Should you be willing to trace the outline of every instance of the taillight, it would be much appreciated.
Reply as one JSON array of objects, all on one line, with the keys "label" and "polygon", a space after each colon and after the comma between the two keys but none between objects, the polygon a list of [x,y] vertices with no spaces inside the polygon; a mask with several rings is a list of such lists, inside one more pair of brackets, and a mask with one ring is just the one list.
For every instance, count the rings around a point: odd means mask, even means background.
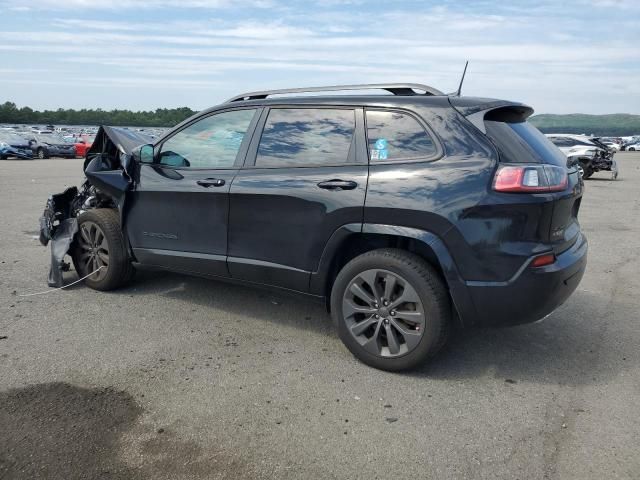
[{"label": "taillight", "polygon": [[529,164],[521,165],[500,165],[495,175],[493,189],[500,192],[525,193],[539,193],[561,191],[565,190],[568,184],[568,174],[566,168],[550,165],[533,165]]}]

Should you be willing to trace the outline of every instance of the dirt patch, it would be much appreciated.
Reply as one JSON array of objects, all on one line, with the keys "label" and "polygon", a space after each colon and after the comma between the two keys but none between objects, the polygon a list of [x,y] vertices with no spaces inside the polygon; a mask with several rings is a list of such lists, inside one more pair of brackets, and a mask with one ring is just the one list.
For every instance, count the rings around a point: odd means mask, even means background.
[{"label": "dirt patch", "polygon": [[88,389],[62,383],[48,383],[0,392],[0,479],[22,480],[45,479],[125,479],[129,480],[190,478],[194,479],[227,478],[251,478],[255,476],[252,465],[246,461],[246,452],[238,455],[218,449],[204,451],[196,441],[182,438],[173,428],[153,428],[140,420],[143,410],[129,393],[108,387]]},{"label": "dirt patch", "polygon": [[15,479],[59,479],[94,478],[127,479],[139,478],[138,474],[119,460],[119,436],[131,426],[141,414],[142,410],[128,393],[108,388],[85,389],[63,383],[52,383],[31,386],[0,393],[0,478]]}]

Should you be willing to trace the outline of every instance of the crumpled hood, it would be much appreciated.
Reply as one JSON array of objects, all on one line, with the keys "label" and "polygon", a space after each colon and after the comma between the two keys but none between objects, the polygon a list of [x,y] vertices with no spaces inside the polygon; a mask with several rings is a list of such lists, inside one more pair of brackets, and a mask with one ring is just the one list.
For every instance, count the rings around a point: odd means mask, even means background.
[{"label": "crumpled hood", "polygon": [[132,153],[138,146],[153,142],[151,137],[124,128],[101,126],[94,142],[87,152],[84,164],[84,172],[89,182],[103,192],[111,196],[121,209],[125,193],[131,185],[131,176],[129,170],[129,166],[131,162]]},{"label": "crumpled hood", "polygon": [[[152,143],[152,138],[142,133],[119,127],[101,126],[97,134],[91,147],[87,152],[87,158],[82,169],[86,169],[89,162],[96,155],[102,155],[114,159],[118,158],[122,155],[130,155],[138,147],[142,145]],[[111,165],[115,170],[123,165]]]}]

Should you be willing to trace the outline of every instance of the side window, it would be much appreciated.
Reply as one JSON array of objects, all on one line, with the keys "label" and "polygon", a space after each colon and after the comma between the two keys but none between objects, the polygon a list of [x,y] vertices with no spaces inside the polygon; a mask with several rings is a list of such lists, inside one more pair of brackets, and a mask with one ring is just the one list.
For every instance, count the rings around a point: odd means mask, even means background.
[{"label": "side window", "polygon": [[368,110],[366,116],[369,154],[371,162],[406,160],[433,156],[437,151],[434,141],[421,125],[411,116],[396,112]]},{"label": "side window", "polygon": [[246,109],[220,113],[209,116],[187,127],[165,141],[161,148],[159,164],[178,167],[206,168],[217,169],[232,168],[234,164],[245,134],[255,113],[255,109]]},{"label": "side window", "polygon": [[279,108],[270,110],[259,144],[255,167],[266,167],[330,165],[347,163],[355,129],[355,112],[351,109]]}]

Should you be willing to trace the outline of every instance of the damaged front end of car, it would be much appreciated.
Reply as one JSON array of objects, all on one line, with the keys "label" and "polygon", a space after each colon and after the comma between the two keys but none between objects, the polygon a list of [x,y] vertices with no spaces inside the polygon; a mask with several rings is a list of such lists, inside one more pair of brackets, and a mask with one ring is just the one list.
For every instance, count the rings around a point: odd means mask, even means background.
[{"label": "damaged front end of car", "polygon": [[96,208],[112,208],[118,210],[122,224],[126,194],[133,186],[133,177],[130,171],[135,150],[141,145],[150,143],[150,137],[124,128],[101,126],[93,144],[88,151],[83,167],[86,179],[80,187],[71,187],[58,194],[51,195],[47,201],[40,223],[40,242],[45,246],[51,243],[51,263],[48,279],[48,285],[54,287],[63,287],[63,272],[69,269],[69,265],[64,262],[64,257],[69,251],[78,232],[78,217],[85,211]]}]

